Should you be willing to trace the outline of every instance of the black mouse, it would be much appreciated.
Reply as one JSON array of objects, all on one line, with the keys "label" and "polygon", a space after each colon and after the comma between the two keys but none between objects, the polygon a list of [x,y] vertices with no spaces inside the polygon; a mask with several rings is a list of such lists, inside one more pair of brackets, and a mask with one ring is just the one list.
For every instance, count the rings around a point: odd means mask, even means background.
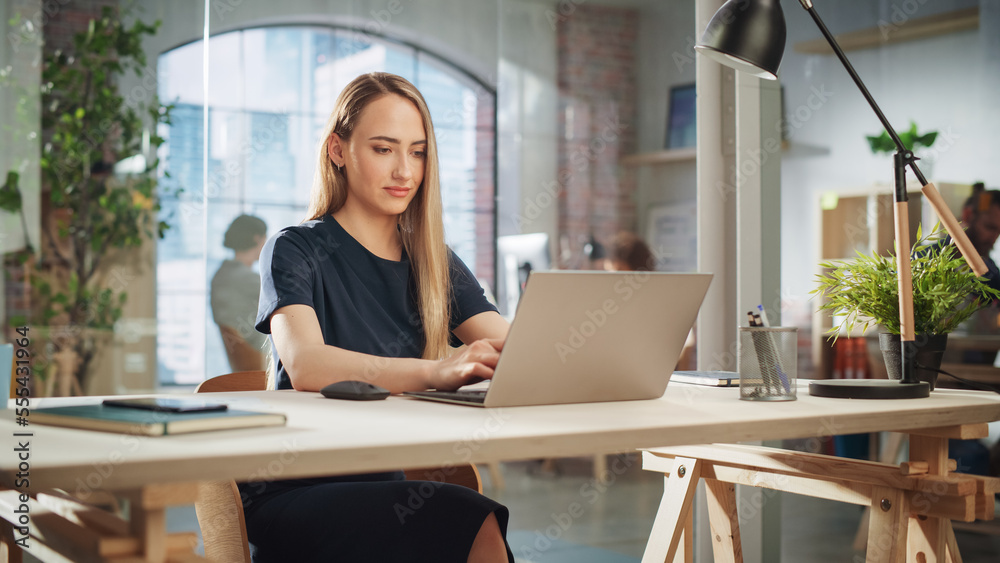
[{"label": "black mouse", "polygon": [[391,394],[388,390],[370,383],[362,381],[349,380],[338,382],[328,385],[321,389],[321,394],[328,398],[352,400],[380,400],[385,399]]}]

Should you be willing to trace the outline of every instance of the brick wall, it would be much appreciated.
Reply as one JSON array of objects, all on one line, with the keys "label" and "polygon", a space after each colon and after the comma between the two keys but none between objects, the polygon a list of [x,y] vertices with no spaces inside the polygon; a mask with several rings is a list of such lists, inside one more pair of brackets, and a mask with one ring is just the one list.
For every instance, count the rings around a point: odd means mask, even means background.
[{"label": "brick wall", "polygon": [[559,236],[568,242],[571,258],[560,267],[575,269],[592,267],[582,249],[592,233],[605,247],[618,230],[634,230],[636,226],[634,195],[636,184],[634,169],[619,166],[622,157],[635,151],[637,134],[635,129],[638,14],[635,10],[581,5],[558,23],[558,76],[560,121],[559,164],[560,195],[558,224]]},{"label": "brick wall", "polygon": [[86,31],[90,20],[100,17],[103,6],[118,7],[118,0],[48,0],[43,3],[43,32],[45,40],[45,51],[49,52],[56,49],[69,50],[72,46],[72,37],[76,32]]},{"label": "brick wall", "polygon": [[495,209],[495,111],[493,103],[487,103],[487,96],[478,98],[476,117],[476,166],[474,171],[475,181],[475,195],[476,263],[473,269],[477,278],[495,289],[494,281],[495,227],[494,223]]}]

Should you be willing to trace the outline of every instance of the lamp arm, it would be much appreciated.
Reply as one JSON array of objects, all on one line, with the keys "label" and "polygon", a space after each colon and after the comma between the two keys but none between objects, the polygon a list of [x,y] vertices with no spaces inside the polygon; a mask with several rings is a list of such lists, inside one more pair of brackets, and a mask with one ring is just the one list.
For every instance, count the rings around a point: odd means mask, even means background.
[{"label": "lamp arm", "polygon": [[[840,46],[814,8],[811,0],[798,0],[804,9],[808,12],[855,83],[875,113],[897,148],[897,153],[903,156],[903,165],[911,168],[922,187],[922,191],[969,266],[978,275],[983,277],[988,271],[986,266],[961,226],[933,184],[928,182],[916,164],[917,158],[903,144],[897,133],[887,119],[848,59]],[[905,183],[896,178],[896,202],[906,201]],[[897,174],[901,171],[897,165]]]},{"label": "lamp arm", "polygon": [[[810,15],[855,83],[861,91],[866,100],[874,111],[896,146],[900,152],[908,152],[900,138],[885,116],[850,62],[834,37],[813,7],[811,0],[798,0]],[[922,177],[917,170],[914,170],[918,177]]]}]

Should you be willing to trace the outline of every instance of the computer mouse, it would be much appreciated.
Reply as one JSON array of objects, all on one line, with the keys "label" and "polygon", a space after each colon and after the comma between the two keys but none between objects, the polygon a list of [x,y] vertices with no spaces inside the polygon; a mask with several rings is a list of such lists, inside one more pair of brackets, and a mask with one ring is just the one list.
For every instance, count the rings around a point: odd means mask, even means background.
[{"label": "computer mouse", "polygon": [[370,383],[362,381],[349,380],[338,382],[328,385],[321,389],[321,394],[328,398],[352,400],[380,400],[385,399],[391,394],[388,390]]}]

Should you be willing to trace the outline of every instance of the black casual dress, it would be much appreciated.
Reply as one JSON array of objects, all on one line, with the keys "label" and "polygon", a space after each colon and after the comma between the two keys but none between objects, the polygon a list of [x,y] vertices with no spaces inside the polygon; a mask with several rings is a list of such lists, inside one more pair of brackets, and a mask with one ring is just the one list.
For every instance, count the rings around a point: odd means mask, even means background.
[{"label": "black casual dress", "polygon": [[[505,535],[509,512],[503,506],[465,487],[409,481],[399,472],[320,478],[240,483],[251,549],[256,563],[284,561],[392,562],[424,561],[464,563],[480,526],[489,514],[494,513]],[[267,242],[260,257],[261,287],[256,329],[270,335],[270,319],[276,309],[300,303],[314,308],[326,344],[382,357],[421,357],[424,341],[408,256],[397,262],[376,257],[346,232],[332,216],[284,229]],[[495,311],[470,271],[459,258],[450,252],[450,273],[453,289],[450,329],[481,312]],[[291,389],[290,379],[272,344],[277,370],[278,389]],[[376,381],[371,374],[360,373],[354,379]],[[514,559],[508,547],[508,560]]]}]

